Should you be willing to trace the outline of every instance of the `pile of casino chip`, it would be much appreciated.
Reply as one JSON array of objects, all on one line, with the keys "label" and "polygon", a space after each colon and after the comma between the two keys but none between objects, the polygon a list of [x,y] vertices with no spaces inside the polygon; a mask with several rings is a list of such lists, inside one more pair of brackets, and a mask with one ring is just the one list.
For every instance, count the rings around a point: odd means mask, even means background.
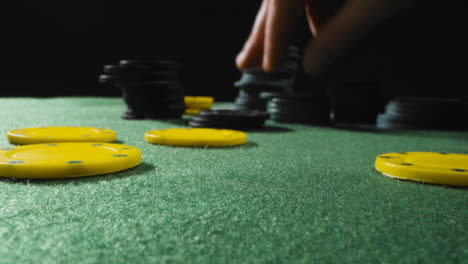
[{"label": "pile of casino chip", "polygon": [[244,110],[264,110],[265,112],[267,101],[260,97],[260,93],[265,91],[274,92],[282,92],[288,87],[292,87],[295,76],[298,69],[298,63],[300,60],[300,50],[295,46],[289,46],[286,60],[273,72],[267,72],[254,68],[247,69],[243,71],[240,80],[234,83],[234,87],[239,90],[238,96],[235,100],[235,109]]},{"label": "pile of casino chip", "polygon": [[321,125],[326,125],[330,123],[330,108],[328,99],[322,95],[310,93],[290,92],[286,92],[282,93],[263,93],[260,95],[268,100],[267,111],[273,121],[288,123],[299,123]]},{"label": "pile of casino chip", "polygon": [[[193,128],[175,128],[146,131],[144,138],[150,144],[183,147],[225,147],[238,146],[247,143],[247,134],[239,130],[261,130],[268,118],[276,122],[322,125],[341,122],[374,123],[379,129],[453,129],[466,128],[466,106],[461,100],[455,99],[400,97],[389,102],[384,111],[375,118],[382,104],[376,83],[356,82],[336,82],[329,88],[320,80],[307,77],[301,67],[295,64],[297,50],[291,48],[288,61],[277,73],[265,73],[255,70],[245,71],[240,81],[235,86],[240,90],[233,109],[212,109],[213,97],[185,96],[178,77],[180,65],[173,61],[149,60],[124,60],[115,65],[106,65],[100,81],[120,88],[128,109],[121,118],[130,119],[148,118],[152,119],[181,118],[184,113],[194,116],[187,123]],[[113,143],[118,138],[114,130],[91,127],[41,127],[16,129],[8,132],[8,141],[17,145],[0,149],[0,177],[38,179],[58,179],[109,174],[133,168],[141,163],[141,151],[133,146]],[[468,186],[468,155],[464,154],[436,152],[399,152],[379,155],[375,162],[375,169],[388,177],[436,184]]]},{"label": "pile of casino chip", "polygon": [[40,127],[38,128],[24,128],[12,130],[7,133],[7,137],[10,142],[18,145],[0,149],[0,177],[36,179],[57,179],[99,175],[112,173],[129,169],[139,165],[141,161],[141,151],[133,146],[111,143],[116,140],[116,131],[92,127]]},{"label": "pile of casino chip", "polygon": [[201,111],[188,122],[191,127],[210,128],[222,128],[244,130],[251,130],[260,129],[263,127],[266,120],[269,116],[266,112],[262,111],[254,110],[240,110],[221,109],[217,110],[211,110]]},{"label": "pile of casino chip", "polygon": [[378,115],[376,127],[380,129],[396,130],[403,129],[429,129],[454,130],[467,128],[466,106],[462,100],[453,98],[441,98],[419,97],[397,97],[386,105],[384,113]]},{"label": "pile of casino chip", "polygon": [[326,93],[324,81],[309,78],[305,76],[301,61],[302,51],[295,46],[290,46],[285,61],[273,72],[266,72],[256,69],[248,69],[242,72],[241,79],[233,84],[240,91],[235,101],[235,109],[244,110],[266,111],[271,120],[280,123],[297,123],[323,125],[330,123],[330,104]]},{"label": "pile of casino chip", "polygon": [[[142,155],[139,149],[128,145],[113,143],[117,138],[116,132],[110,129],[104,129],[93,127],[39,127],[35,128],[24,128],[11,130],[6,134],[10,143],[17,145],[0,149],[0,177],[31,179],[55,179],[70,178],[108,174],[126,170],[137,166],[141,163]],[[191,147],[227,147],[241,145],[247,143],[247,134],[241,131],[205,128],[174,128],[176,129],[152,130],[145,133],[145,140],[150,143],[160,145]]]},{"label": "pile of casino chip", "polygon": [[184,90],[179,79],[180,63],[168,60],[149,60],[121,60],[117,65],[108,65],[104,66],[104,74],[99,77],[100,82],[114,85],[120,89],[127,107],[126,111],[121,117],[128,119],[161,118],[180,118],[185,111],[186,107],[184,103]]},{"label": "pile of casino chip", "polygon": [[213,105],[214,101],[213,97],[201,96],[185,96],[184,98],[184,102],[186,107],[185,114],[190,115],[197,115],[200,111],[207,110],[211,110]]}]

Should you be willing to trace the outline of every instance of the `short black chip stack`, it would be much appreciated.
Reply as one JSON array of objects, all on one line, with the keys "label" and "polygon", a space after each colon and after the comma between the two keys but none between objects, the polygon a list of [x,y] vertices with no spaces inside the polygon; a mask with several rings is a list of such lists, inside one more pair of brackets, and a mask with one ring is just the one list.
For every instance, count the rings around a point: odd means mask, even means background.
[{"label": "short black chip stack", "polygon": [[330,106],[327,98],[313,93],[289,92],[275,94],[274,93],[262,94],[262,97],[270,98],[267,107],[267,111],[270,115],[271,120],[281,123],[296,123],[320,125],[328,125],[330,122]]},{"label": "short black chip stack", "polygon": [[264,72],[263,70],[255,69],[248,69],[243,72],[240,80],[234,83],[234,86],[239,89],[239,94],[235,101],[235,109],[246,110],[261,110],[265,111],[266,107],[266,101],[259,97],[262,91],[271,91],[280,92],[292,86],[293,81],[297,68],[298,63],[300,59],[300,50],[295,46],[289,46],[288,53],[285,62],[274,72]]},{"label": "short black chip stack", "polygon": [[258,129],[262,128],[268,116],[267,112],[256,110],[233,110],[224,109],[220,110],[209,110],[201,111],[188,122],[191,127],[206,128],[231,129],[240,130],[251,130]]},{"label": "short black chip stack", "polygon": [[104,74],[99,77],[100,83],[110,83],[121,89],[124,100],[127,106],[127,110],[121,117],[127,119],[162,118],[180,118],[185,111],[184,98],[184,91],[179,79],[180,64],[174,61],[162,60],[149,60],[122,60],[116,65],[106,65],[104,68]]},{"label": "short black chip stack", "polygon": [[375,125],[376,120],[378,113],[382,112],[385,105],[385,101],[381,91],[380,83],[373,81],[334,81],[329,87],[327,92],[330,98],[332,110],[332,120],[334,124],[368,124]]},{"label": "short black chip stack", "polygon": [[377,128],[382,129],[394,130],[407,129],[430,129],[451,130],[466,129],[466,123],[467,119],[465,113],[465,107],[462,100],[453,98],[435,98],[413,97],[399,97],[389,102],[385,109],[385,113],[378,115],[377,122]]},{"label": "short black chip stack", "polygon": [[293,80],[293,85],[282,92],[263,92],[260,96],[267,101],[267,111],[273,121],[280,123],[296,123],[316,125],[326,125],[330,124],[330,103],[326,92],[326,88],[328,81],[324,78],[314,78],[307,76],[300,63]]}]

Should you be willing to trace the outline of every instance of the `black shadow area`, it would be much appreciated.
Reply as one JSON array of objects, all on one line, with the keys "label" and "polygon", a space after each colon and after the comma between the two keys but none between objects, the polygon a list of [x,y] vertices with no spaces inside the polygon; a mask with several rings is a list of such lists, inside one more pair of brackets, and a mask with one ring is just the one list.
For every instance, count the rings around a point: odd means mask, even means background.
[{"label": "black shadow area", "polygon": [[264,127],[257,129],[249,130],[246,132],[256,132],[273,133],[281,133],[292,132],[296,131],[292,129],[287,127],[273,126],[264,126]]}]

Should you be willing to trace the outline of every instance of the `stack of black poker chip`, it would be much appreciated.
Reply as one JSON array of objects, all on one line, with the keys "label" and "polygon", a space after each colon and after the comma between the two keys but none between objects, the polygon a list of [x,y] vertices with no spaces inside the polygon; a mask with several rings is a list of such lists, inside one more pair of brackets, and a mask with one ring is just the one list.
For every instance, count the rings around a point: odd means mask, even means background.
[{"label": "stack of black poker chip", "polygon": [[127,106],[127,110],[121,117],[127,119],[162,118],[180,118],[185,111],[184,98],[184,91],[179,79],[180,64],[174,61],[162,60],[122,60],[116,65],[106,65],[104,68],[104,74],[99,77],[100,83],[110,83],[121,89],[124,100]]},{"label": "stack of black poker chip", "polygon": [[262,91],[282,91],[291,86],[297,69],[298,61],[300,61],[300,50],[295,46],[290,46],[288,50],[287,57],[286,59],[275,72],[265,72],[262,70],[253,68],[243,71],[242,75],[240,80],[234,83],[234,86],[239,89],[239,94],[235,101],[235,109],[248,110],[266,110],[266,101],[259,97]]},{"label": "stack of black poker chip", "polygon": [[282,92],[263,92],[260,96],[267,101],[267,111],[273,121],[281,123],[298,123],[318,125],[326,125],[330,124],[330,103],[326,91],[327,80],[324,78],[315,78],[308,76],[299,63],[298,70],[293,81],[293,85]]},{"label": "stack of black poker chip", "polygon": [[377,115],[382,112],[385,105],[385,101],[381,91],[380,83],[373,81],[335,81],[328,87],[328,94],[330,98],[332,110],[332,120],[335,125],[344,124],[366,124],[375,125]]},{"label": "stack of black poker chip", "polygon": [[330,123],[330,106],[327,98],[311,93],[289,92],[283,92],[285,93],[273,94],[262,94],[262,96],[269,96],[269,99],[267,107],[267,111],[270,115],[271,120],[281,123],[300,123],[304,124],[327,125]]},{"label": "stack of black poker chip", "polygon": [[467,119],[465,115],[465,106],[462,100],[454,98],[438,98],[416,97],[398,97],[387,104],[385,108],[385,113],[378,115],[377,122],[377,128],[382,129],[394,130],[407,129],[430,129],[451,130],[466,129],[466,123]]},{"label": "stack of black poker chip", "polygon": [[250,130],[261,129],[268,118],[268,114],[266,112],[257,110],[236,110],[221,109],[217,110],[208,110],[200,111],[198,115],[193,117],[189,122],[190,127],[207,128],[229,129],[244,130]]}]

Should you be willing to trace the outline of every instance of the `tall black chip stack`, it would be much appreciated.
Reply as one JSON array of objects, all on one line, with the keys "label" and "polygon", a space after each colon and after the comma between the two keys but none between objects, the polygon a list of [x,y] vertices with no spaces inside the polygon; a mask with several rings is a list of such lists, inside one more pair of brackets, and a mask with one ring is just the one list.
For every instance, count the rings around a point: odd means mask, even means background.
[{"label": "tall black chip stack", "polygon": [[184,91],[179,79],[180,64],[174,61],[164,60],[149,60],[122,60],[116,65],[108,65],[104,66],[104,74],[99,77],[100,83],[110,83],[121,89],[124,100],[127,106],[127,110],[121,117],[127,119],[162,118],[180,118],[185,111],[184,98]]},{"label": "tall black chip stack", "polygon": [[377,122],[377,128],[388,130],[413,129],[431,129],[450,130],[467,129],[467,124],[466,109],[462,100],[454,98],[436,98],[414,97],[399,97],[390,101],[385,108],[385,113],[378,115]]},{"label": "tall black chip stack", "polygon": [[328,94],[330,98],[332,110],[332,120],[335,125],[348,124],[368,124],[375,125],[376,120],[378,113],[382,112],[385,105],[385,101],[381,91],[380,83],[373,81],[335,81],[328,87]]},{"label": "tall black chip stack", "polygon": [[294,77],[297,70],[297,66],[300,59],[300,51],[297,47],[292,45],[288,49],[287,57],[284,63],[274,72],[267,72],[257,69],[248,69],[243,72],[240,80],[234,83],[234,86],[239,89],[239,94],[235,101],[235,109],[244,110],[261,110],[265,111],[266,107],[266,101],[260,97],[261,91],[280,92],[292,86]]}]

